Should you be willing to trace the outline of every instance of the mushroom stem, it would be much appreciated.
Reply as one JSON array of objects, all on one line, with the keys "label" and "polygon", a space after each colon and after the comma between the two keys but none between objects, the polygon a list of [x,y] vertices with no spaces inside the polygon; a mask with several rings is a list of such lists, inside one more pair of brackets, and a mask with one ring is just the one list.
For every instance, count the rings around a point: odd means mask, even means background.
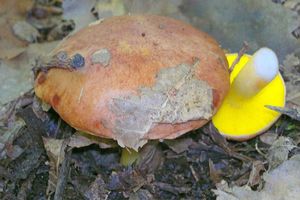
[{"label": "mushroom stem", "polygon": [[247,98],[255,96],[258,92],[262,90],[267,84],[273,80],[278,73],[279,68],[278,65],[278,59],[275,53],[269,48],[263,47],[254,53],[254,54],[239,73],[232,83],[232,89],[236,91],[236,94]]}]

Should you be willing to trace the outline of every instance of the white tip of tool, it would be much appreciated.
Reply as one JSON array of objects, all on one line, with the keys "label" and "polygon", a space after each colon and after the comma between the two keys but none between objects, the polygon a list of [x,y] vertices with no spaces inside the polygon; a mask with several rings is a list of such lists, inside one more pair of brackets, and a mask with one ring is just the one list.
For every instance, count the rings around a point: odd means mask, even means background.
[{"label": "white tip of tool", "polygon": [[254,54],[252,58],[253,60],[254,67],[258,76],[267,81],[270,81],[274,79],[274,78],[277,74],[279,69],[279,66],[278,59],[274,51],[268,48],[264,47],[262,48],[261,48],[257,51]]}]

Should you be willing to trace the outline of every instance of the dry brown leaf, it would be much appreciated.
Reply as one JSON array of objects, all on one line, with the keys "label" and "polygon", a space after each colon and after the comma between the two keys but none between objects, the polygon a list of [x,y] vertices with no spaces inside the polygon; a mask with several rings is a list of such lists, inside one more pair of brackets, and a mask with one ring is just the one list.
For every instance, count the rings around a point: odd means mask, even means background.
[{"label": "dry brown leaf", "polygon": [[20,20],[24,20],[28,11],[32,8],[34,1],[32,0],[21,0],[23,1],[15,0],[0,0],[0,25],[1,29],[0,34],[0,59],[10,59],[15,57],[24,51],[25,46],[26,47],[28,43],[19,39],[15,36],[13,32],[12,27],[16,22]]},{"label": "dry brown leaf", "polygon": [[154,182],[154,185],[157,187],[161,190],[163,190],[174,194],[177,195],[186,193],[186,194],[190,192],[191,190],[191,188],[190,187],[180,186],[175,186],[171,184],[162,182]]},{"label": "dry brown leaf", "polygon": [[129,198],[129,200],[154,200],[156,199],[148,190],[142,189],[140,189],[134,193],[131,194]]},{"label": "dry brown leaf", "polygon": [[297,106],[290,107],[292,108],[287,107],[281,108],[283,107],[269,106],[265,106],[268,107],[270,109],[274,110],[290,117],[293,119],[300,121],[300,106],[296,107]]},{"label": "dry brown leaf", "polygon": [[21,21],[17,21],[12,27],[14,35],[18,37],[20,39],[28,42],[31,43],[37,42],[38,38],[42,37],[41,36],[37,29],[31,25],[31,24],[24,20],[19,20]]},{"label": "dry brown leaf", "polygon": [[262,183],[262,179],[261,174],[262,171],[265,171],[265,168],[263,162],[259,160],[253,162],[252,168],[248,182],[248,185],[252,187],[253,186],[255,186]]},{"label": "dry brown leaf", "polygon": [[168,147],[178,154],[182,153],[183,152],[188,150],[191,145],[195,143],[192,138],[178,138],[180,139],[170,140],[165,140],[164,143],[168,145]]},{"label": "dry brown leaf", "polygon": [[58,182],[59,165],[63,162],[64,158],[65,151],[64,151],[67,146],[66,143],[67,142],[63,139],[43,138],[44,146],[46,150],[49,160],[49,166],[50,166],[48,183],[47,190],[47,194],[51,194],[55,192],[56,188],[57,180]]},{"label": "dry brown leaf", "polygon": [[[22,54],[12,59],[8,60],[3,60],[0,64],[0,105],[8,102],[18,97],[32,88],[33,77],[32,70],[31,70],[36,62],[36,60],[44,57],[56,46],[58,42],[48,42],[50,43],[34,44],[30,44]],[[1,46],[0,48],[0,55],[1,53]]]},{"label": "dry brown leaf", "polygon": [[110,191],[106,189],[106,185],[101,175],[102,174],[98,174],[96,178],[92,184],[90,185],[88,190],[84,194],[87,199],[94,200],[101,199],[105,200],[107,199],[110,192]]},{"label": "dry brown leaf", "polygon": [[261,199],[259,194],[253,192],[249,186],[237,187],[238,186],[229,187],[227,182],[223,180],[223,181],[216,185],[217,186],[217,190],[213,190],[213,191],[217,197],[216,199],[219,200],[256,200]]},{"label": "dry brown leaf", "polygon": [[215,168],[214,164],[210,158],[209,161],[209,172],[211,180],[212,180],[215,184],[220,182],[222,180],[221,173],[220,171],[219,171]]},{"label": "dry brown leaf", "polygon": [[289,152],[296,147],[292,139],[290,138],[281,136],[275,141],[269,149],[267,156],[267,159],[269,163],[269,169],[273,169],[288,159]]},{"label": "dry brown leaf", "polygon": [[63,139],[43,138],[44,146],[46,150],[50,161],[50,166],[52,162],[55,169],[54,171],[56,175],[57,174],[58,166],[60,165],[64,158],[64,150],[66,146],[66,143],[64,139]]},{"label": "dry brown leaf", "polygon": [[278,134],[274,133],[276,132],[269,131],[265,133],[260,135],[259,138],[263,143],[270,145],[272,145],[274,141],[278,138]]},{"label": "dry brown leaf", "polygon": [[[287,100],[287,102],[290,102],[299,106],[300,106],[300,70],[299,72],[300,60],[299,55],[292,53],[293,54],[288,54],[285,58],[283,62],[283,66],[282,68],[284,77],[286,80]],[[297,69],[298,67],[298,71]]]},{"label": "dry brown leaf", "polygon": [[300,183],[300,173],[299,169],[300,165],[300,160],[299,155],[296,155],[290,159],[284,162],[274,169],[268,172],[264,173],[263,178],[265,182],[264,188],[260,191],[252,191],[249,186],[245,186],[241,187],[233,186],[229,187],[225,181],[222,181],[221,184],[217,184],[217,190],[212,190],[217,196],[217,200],[251,200],[255,199],[272,200],[289,200],[298,199],[300,194],[300,189],[299,191]]},{"label": "dry brown leaf", "polygon": [[13,145],[13,141],[18,137],[19,137],[20,132],[19,131],[25,126],[25,122],[21,119],[18,118],[13,124],[11,128],[7,128],[1,127],[1,123],[0,126],[0,151],[0,160],[5,159],[8,157],[13,160],[19,156],[24,150],[20,147],[17,145]]},{"label": "dry brown leaf", "polygon": [[118,146],[116,142],[114,140],[102,138],[94,136],[81,132],[77,131],[70,139],[68,146],[72,147],[73,148],[78,148],[88,146],[92,144],[96,144],[99,145],[100,148],[104,149],[116,147]]},{"label": "dry brown leaf", "polygon": [[164,159],[162,150],[156,142],[151,142],[147,144],[140,150],[139,155],[137,162],[137,166],[138,170],[146,174],[154,173],[163,163]]}]

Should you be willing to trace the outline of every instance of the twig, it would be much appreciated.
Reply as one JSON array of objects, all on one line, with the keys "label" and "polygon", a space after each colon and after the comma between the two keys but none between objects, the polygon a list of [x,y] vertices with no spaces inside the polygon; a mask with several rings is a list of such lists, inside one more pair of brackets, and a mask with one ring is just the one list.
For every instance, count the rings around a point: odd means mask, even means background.
[{"label": "twig", "polygon": [[231,149],[229,144],[225,138],[225,137],[221,135],[215,127],[214,127],[212,123],[210,123],[209,126],[209,132],[210,136],[214,142],[224,150],[228,155],[240,160],[247,162],[252,162],[253,160],[252,158],[245,155],[239,153],[232,149]]},{"label": "twig", "polygon": [[244,41],[243,45],[240,51],[239,52],[237,57],[232,64],[229,69],[229,73],[231,74],[234,69],[236,65],[240,60],[241,58],[245,53],[248,49],[249,47],[248,43],[245,41]]},{"label": "twig", "polygon": [[191,188],[187,187],[177,187],[167,183],[159,182],[154,182],[153,185],[154,185],[160,189],[166,191],[167,191],[176,195],[182,194],[186,194],[190,192]]},{"label": "twig", "polygon": [[66,186],[69,173],[70,170],[69,165],[71,160],[72,148],[66,147],[65,152],[64,160],[63,161],[60,169],[59,178],[57,182],[56,189],[54,197],[54,200],[61,200],[63,199],[64,191]]},{"label": "twig", "polygon": [[268,156],[260,150],[258,146],[258,145],[257,141],[255,144],[255,148],[257,152],[265,158]]},{"label": "twig", "polygon": [[197,183],[199,180],[199,178],[196,172],[195,171],[195,170],[192,165],[189,165],[191,171],[193,176]]},{"label": "twig", "polygon": [[299,109],[295,108],[287,108],[275,106],[267,105],[264,107],[266,107],[270,109],[281,113],[290,117],[295,120],[300,121],[300,107]]}]

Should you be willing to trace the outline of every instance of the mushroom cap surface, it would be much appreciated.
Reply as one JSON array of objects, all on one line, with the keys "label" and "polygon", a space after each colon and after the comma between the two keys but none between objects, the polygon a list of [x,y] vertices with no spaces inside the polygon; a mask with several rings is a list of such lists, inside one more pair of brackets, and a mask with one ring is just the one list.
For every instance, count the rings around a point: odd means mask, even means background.
[{"label": "mushroom cap surface", "polygon": [[[250,139],[267,130],[279,118],[281,114],[264,106],[268,105],[284,107],[285,103],[285,83],[280,73],[278,72],[274,79],[263,88],[259,93],[252,97],[248,98],[237,94],[234,90],[230,90],[217,113],[213,116],[212,121],[214,125],[222,135],[230,139],[240,141]],[[250,55],[243,55],[231,75],[230,80],[231,83],[243,67],[251,57]],[[227,54],[227,59],[230,66],[236,58],[238,54]]]},{"label": "mushroom cap surface", "polygon": [[35,81],[35,92],[37,96],[52,106],[62,119],[75,128],[94,135],[117,140],[120,145],[136,149],[144,144],[149,139],[168,139],[175,138],[189,131],[203,126],[212,116],[221,104],[229,89],[229,81],[228,64],[224,53],[215,40],[207,34],[183,22],[166,17],[150,15],[129,15],[105,19],[92,24],[65,39],[50,55],[54,56],[63,52],[70,59],[79,53],[84,59],[84,66],[71,70],[55,67],[46,72],[40,72]]}]

